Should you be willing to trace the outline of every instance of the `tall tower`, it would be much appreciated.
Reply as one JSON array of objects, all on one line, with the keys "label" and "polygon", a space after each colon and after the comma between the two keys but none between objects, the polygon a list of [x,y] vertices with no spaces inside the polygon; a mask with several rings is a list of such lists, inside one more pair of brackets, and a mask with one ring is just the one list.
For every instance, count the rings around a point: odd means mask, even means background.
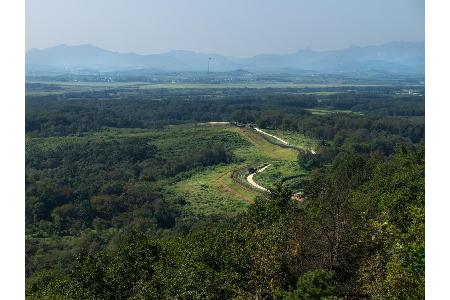
[{"label": "tall tower", "polygon": [[209,76],[210,70],[210,62],[212,58],[210,56],[208,59],[208,69],[207,73]]}]

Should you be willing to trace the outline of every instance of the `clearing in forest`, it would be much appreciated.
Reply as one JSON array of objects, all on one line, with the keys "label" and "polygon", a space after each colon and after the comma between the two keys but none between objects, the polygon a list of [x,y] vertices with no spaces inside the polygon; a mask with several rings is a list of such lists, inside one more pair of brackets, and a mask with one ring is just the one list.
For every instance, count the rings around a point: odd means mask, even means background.
[{"label": "clearing in forest", "polygon": [[[262,194],[264,191],[253,187],[245,180],[249,173],[246,169],[251,166],[257,168],[261,166],[271,164],[271,167],[254,175],[252,179],[259,185],[269,189],[277,181],[284,179],[304,176],[306,172],[300,169],[297,162],[298,151],[291,148],[284,148],[270,142],[258,132],[250,128],[226,125],[222,126],[214,126],[214,130],[220,130],[231,133],[237,133],[246,143],[239,143],[239,147],[233,148],[233,153],[238,162],[231,164],[209,167],[194,174],[185,180],[176,183],[173,188],[175,192],[181,194],[191,204],[190,208],[196,213],[204,215],[217,214],[233,214],[238,212],[254,201],[255,197]],[[284,132],[277,132],[272,132],[285,139],[294,146],[307,149],[316,146],[316,142],[299,134]],[[213,127],[206,125],[202,125],[206,127]]]}]

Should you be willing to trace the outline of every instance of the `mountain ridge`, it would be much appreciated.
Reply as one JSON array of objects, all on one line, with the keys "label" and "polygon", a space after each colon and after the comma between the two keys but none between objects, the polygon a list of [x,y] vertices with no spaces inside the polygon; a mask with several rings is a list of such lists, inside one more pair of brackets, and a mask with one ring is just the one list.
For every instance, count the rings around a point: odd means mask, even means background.
[{"label": "mountain ridge", "polygon": [[89,44],[70,46],[62,44],[43,49],[32,48],[26,52],[26,64],[28,69],[36,66],[57,67],[69,70],[84,68],[92,68],[100,70],[141,69],[155,69],[167,71],[206,71],[209,59],[211,57],[210,66],[212,71],[229,71],[240,69],[256,72],[279,72],[283,70],[310,71],[330,73],[371,71],[375,70],[384,72],[405,73],[424,73],[424,50],[425,46],[423,42],[400,42],[396,41],[380,45],[360,46],[352,46],[342,49],[317,51],[306,48],[293,53],[285,54],[267,53],[245,58],[241,58],[212,53],[201,53],[188,50],[171,50],[166,52],[154,54],[123,53],[108,50]]}]

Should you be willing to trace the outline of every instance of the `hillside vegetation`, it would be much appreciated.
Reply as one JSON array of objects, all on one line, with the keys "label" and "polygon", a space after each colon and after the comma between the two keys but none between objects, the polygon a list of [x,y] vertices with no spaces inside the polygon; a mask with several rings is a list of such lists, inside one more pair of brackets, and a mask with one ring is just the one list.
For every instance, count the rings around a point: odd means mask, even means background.
[{"label": "hillside vegetation", "polygon": [[[307,93],[303,90],[283,89],[161,89],[100,88],[90,91],[82,89],[48,88],[44,84],[39,92],[27,96],[26,127],[26,293],[27,299],[422,299],[424,295],[424,96],[399,94],[403,87],[353,88],[350,93],[338,89],[330,93]],[[270,192],[255,189],[246,180],[247,175],[266,165],[271,165],[252,177]],[[286,141],[289,145],[256,131],[254,126]],[[213,125],[205,122],[229,121]]]}]

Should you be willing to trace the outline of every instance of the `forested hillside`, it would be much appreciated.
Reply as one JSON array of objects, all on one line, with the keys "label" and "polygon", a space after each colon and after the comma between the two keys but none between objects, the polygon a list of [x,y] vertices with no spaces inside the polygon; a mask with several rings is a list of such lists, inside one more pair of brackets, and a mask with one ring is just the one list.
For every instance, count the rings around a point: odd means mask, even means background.
[{"label": "forested hillside", "polygon": [[[41,90],[26,97],[26,292],[29,299],[420,299],[424,296],[424,137],[424,96],[403,93],[403,87],[361,87],[314,90],[302,89],[150,89],[128,88],[98,89],[90,91],[40,86]],[[252,188],[244,179],[255,169],[269,165],[268,170],[255,175],[255,179],[271,191],[265,192]],[[259,133],[255,126],[289,142],[287,146]]]}]

